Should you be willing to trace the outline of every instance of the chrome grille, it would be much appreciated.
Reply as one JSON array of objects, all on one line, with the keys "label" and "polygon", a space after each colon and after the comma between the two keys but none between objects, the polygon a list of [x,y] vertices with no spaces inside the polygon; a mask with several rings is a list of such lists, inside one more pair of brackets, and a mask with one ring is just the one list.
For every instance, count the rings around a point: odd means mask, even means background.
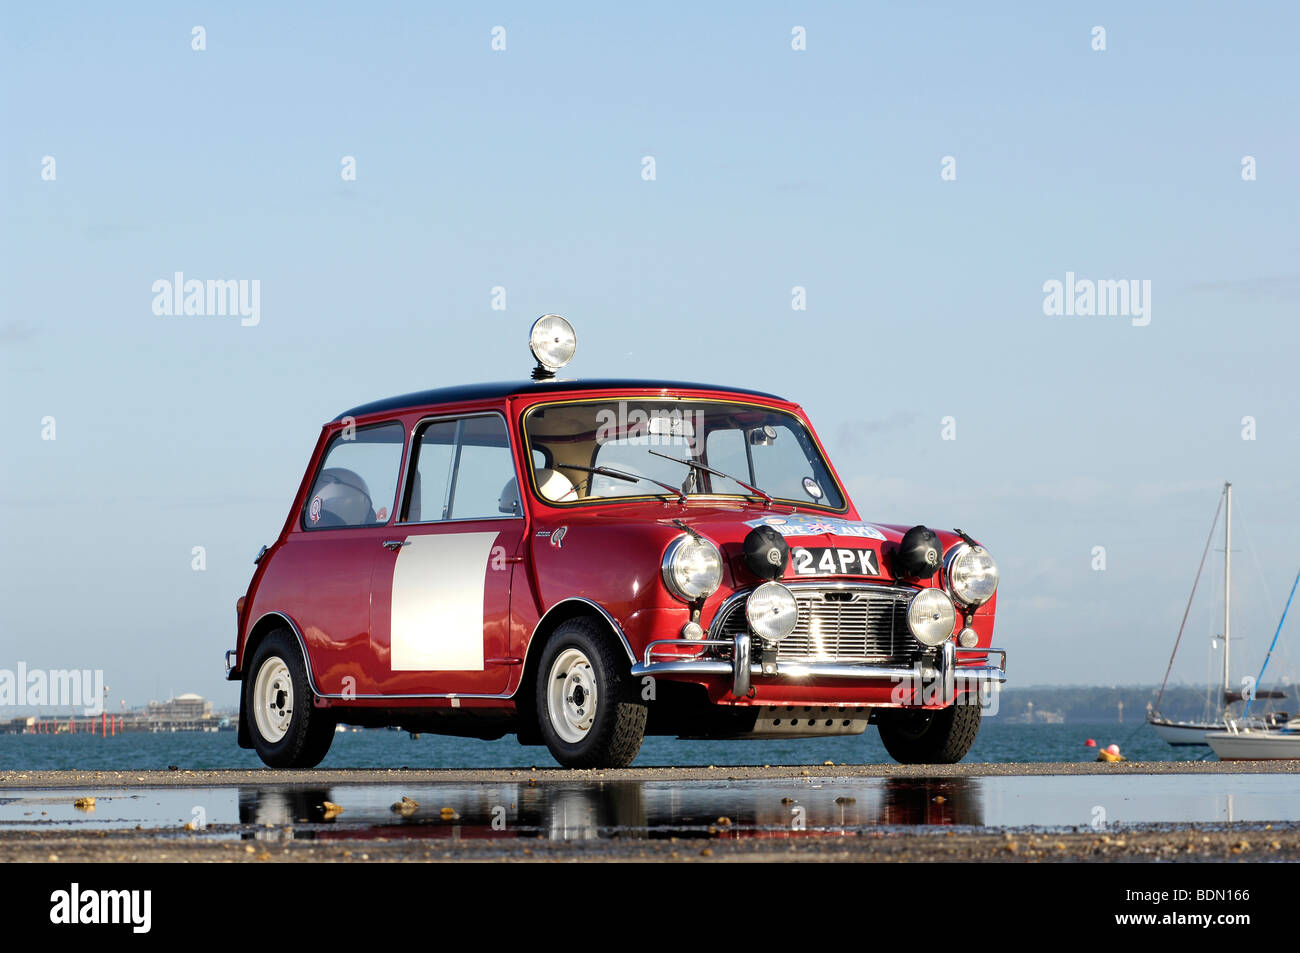
[{"label": "chrome grille", "polygon": [[[793,588],[798,608],[798,615],[794,632],[779,643],[778,660],[870,662],[909,662],[919,654],[920,646],[908,629],[906,617],[908,601],[915,590],[882,586],[878,587]],[[748,630],[743,600],[738,600],[715,629],[716,637],[731,638]]]}]

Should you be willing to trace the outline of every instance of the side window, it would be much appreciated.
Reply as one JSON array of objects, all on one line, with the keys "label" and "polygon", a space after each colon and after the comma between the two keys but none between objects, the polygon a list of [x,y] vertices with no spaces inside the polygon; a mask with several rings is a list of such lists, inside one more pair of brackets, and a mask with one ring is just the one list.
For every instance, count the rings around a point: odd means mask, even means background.
[{"label": "side window", "polygon": [[414,458],[403,521],[415,522],[436,521],[448,518],[445,509],[453,471],[458,421],[448,420],[428,424],[419,433],[413,447]]},{"label": "side window", "polygon": [[491,519],[521,515],[519,497],[512,458],[504,421],[497,414],[431,422],[417,434],[407,505],[403,520],[409,522],[431,522],[444,520]]},{"label": "side window", "polygon": [[382,525],[388,521],[393,506],[404,441],[404,430],[401,424],[393,423],[341,433],[332,439],[307,498],[302,524],[307,530],[375,525]]}]

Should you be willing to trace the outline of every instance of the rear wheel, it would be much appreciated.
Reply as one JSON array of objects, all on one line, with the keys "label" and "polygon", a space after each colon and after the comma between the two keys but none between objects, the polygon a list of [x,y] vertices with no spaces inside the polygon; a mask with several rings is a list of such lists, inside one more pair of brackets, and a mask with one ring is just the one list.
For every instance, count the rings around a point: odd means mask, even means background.
[{"label": "rear wheel", "polygon": [[334,735],[334,722],[324,710],[315,708],[305,666],[295,638],[287,629],[277,629],[266,636],[257,646],[243,684],[246,727],[254,748],[265,765],[276,768],[309,768],[318,765],[328,751]]},{"label": "rear wheel", "polygon": [[968,753],[978,733],[982,708],[977,704],[959,703],[947,708],[935,710],[913,709],[883,709],[877,712],[877,724],[881,739],[887,751],[896,761],[906,764],[949,764],[958,762]]},{"label": "rear wheel", "polygon": [[648,710],[636,691],[637,684],[630,676],[624,656],[606,630],[592,619],[578,618],[561,624],[549,640],[540,660],[535,696],[537,721],[543,740],[557,761],[569,768],[622,767],[632,764],[644,739]]}]

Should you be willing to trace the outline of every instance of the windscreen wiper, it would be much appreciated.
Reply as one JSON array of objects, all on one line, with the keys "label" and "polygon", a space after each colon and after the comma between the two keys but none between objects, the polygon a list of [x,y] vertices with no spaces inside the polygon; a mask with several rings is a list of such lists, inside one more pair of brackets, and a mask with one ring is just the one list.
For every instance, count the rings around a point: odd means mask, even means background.
[{"label": "windscreen wiper", "polygon": [[732,481],[764,499],[769,505],[774,502],[773,497],[759,488],[728,474],[694,460],[679,458],[650,449],[647,449],[649,453],[678,463],[690,467],[695,468]]},{"label": "windscreen wiper", "polygon": [[683,503],[687,502],[687,495],[681,488],[647,477],[605,467],[590,467],[571,464],[555,463],[553,467],[565,469],[573,469],[592,474],[605,476],[633,483],[643,481],[653,483],[667,490],[679,498],[679,502]]}]

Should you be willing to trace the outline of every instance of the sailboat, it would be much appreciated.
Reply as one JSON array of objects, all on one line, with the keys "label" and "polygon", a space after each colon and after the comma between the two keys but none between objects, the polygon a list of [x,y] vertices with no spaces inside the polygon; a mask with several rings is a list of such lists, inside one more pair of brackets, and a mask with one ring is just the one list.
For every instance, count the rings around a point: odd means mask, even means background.
[{"label": "sailboat", "polygon": [[1291,760],[1300,759],[1300,718],[1294,718],[1279,727],[1269,727],[1231,722],[1224,728],[1206,733],[1207,742],[1220,760]]},{"label": "sailboat", "polygon": [[[1173,746],[1207,746],[1206,732],[1224,730],[1229,725],[1228,706],[1244,699],[1241,693],[1231,690],[1230,681],[1231,563],[1232,499],[1232,484],[1225,482],[1184,614],[1161,688],[1155,704],[1147,715],[1147,721],[1164,741]],[[1160,707],[1197,588],[1214,535],[1220,511],[1225,513],[1224,548],[1224,578],[1222,678],[1222,691],[1215,715],[1207,720],[1172,720],[1160,714]],[[1258,692],[1255,698],[1286,697],[1282,692]]]},{"label": "sailboat", "polygon": [[[1222,729],[1205,732],[1206,741],[1220,760],[1259,760],[1300,759],[1300,717],[1278,724],[1286,715],[1251,720],[1250,711],[1254,697],[1248,699],[1241,720],[1228,719]],[[1300,580],[1298,572],[1271,644],[1255,684],[1261,683],[1273,653]],[[1259,693],[1260,696],[1275,697],[1281,693]]]}]

